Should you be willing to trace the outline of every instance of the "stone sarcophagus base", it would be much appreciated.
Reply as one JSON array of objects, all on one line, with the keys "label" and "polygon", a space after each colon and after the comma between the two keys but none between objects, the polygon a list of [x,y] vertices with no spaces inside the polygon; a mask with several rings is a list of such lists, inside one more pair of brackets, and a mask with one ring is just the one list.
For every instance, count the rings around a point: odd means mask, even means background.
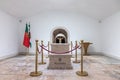
[{"label": "stone sarcophagus base", "polygon": [[49,62],[48,69],[73,69],[71,62],[71,59],[72,55],[70,54],[49,54]]},{"label": "stone sarcophagus base", "polygon": [[71,60],[72,55],[70,53],[64,54],[60,54],[61,52],[64,52],[69,51],[69,44],[67,43],[54,43],[52,44],[51,45],[51,51],[56,52],[60,53],[59,54],[53,54],[49,54],[49,62],[48,69],[72,69]]},{"label": "stone sarcophagus base", "polygon": [[56,52],[64,52],[69,51],[69,45],[71,44],[65,43],[52,43],[51,46],[51,51]]}]

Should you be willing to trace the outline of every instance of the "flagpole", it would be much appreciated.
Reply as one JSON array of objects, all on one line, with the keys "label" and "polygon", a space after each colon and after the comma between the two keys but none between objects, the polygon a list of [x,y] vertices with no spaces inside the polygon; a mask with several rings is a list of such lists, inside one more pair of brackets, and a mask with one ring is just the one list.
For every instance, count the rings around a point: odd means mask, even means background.
[{"label": "flagpole", "polygon": [[28,55],[30,54],[29,49],[31,46],[30,37],[31,39],[30,28],[30,22],[28,25],[26,22],[26,26],[24,35],[24,39],[23,44],[26,48],[26,53],[25,51],[26,59],[26,64],[28,64],[29,60],[29,56]]},{"label": "flagpole", "polygon": [[29,49],[31,45],[30,44],[30,35],[31,37],[30,32],[30,21],[28,25],[28,29],[29,41],[29,47],[27,49],[27,62],[29,59],[28,60],[29,53]]},{"label": "flagpole", "polygon": [[28,56],[29,54],[29,47],[28,49]]}]

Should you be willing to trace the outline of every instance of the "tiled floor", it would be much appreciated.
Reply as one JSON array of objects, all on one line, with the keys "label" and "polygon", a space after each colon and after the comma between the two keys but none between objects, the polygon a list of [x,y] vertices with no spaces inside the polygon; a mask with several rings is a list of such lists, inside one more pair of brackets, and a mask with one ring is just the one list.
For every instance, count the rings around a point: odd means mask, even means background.
[{"label": "tiled floor", "polygon": [[[87,77],[83,77],[76,75],[76,71],[80,71],[80,64],[78,64],[72,63],[73,67],[73,69],[71,70],[53,70],[47,69],[47,66],[49,62],[49,58],[44,58],[45,62],[47,62],[47,64],[38,66],[38,70],[43,72],[42,76],[34,77],[29,76],[30,72],[34,71],[34,56],[19,56],[12,58],[1,61],[0,62],[0,80],[120,80],[120,61],[107,57],[103,56],[96,55],[92,55],[90,56],[84,56],[84,70],[88,72],[88,76]],[[74,61],[74,58],[72,58],[72,61]],[[39,57],[39,61],[41,60]]]}]

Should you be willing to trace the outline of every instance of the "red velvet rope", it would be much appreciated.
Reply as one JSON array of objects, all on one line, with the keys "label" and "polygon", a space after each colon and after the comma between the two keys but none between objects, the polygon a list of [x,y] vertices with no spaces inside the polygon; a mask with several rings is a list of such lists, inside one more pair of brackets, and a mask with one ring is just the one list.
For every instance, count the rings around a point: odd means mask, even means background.
[{"label": "red velvet rope", "polygon": [[73,48],[73,49],[77,46],[75,46],[71,48]]},{"label": "red velvet rope", "polygon": [[78,46],[77,46],[73,49],[69,51],[63,52],[56,52],[47,50],[47,49],[40,45],[41,48],[51,53],[58,54],[65,54],[73,51],[77,49],[78,48],[80,47]]},{"label": "red velvet rope", "polygon": [[45,47],[49,47],[44,45],[43,45]]},{"label": "red velvet rope", "polygon": [[77,48],[80,49],[81,49],[81,47]]},{"label": "red velvet rope", "polygon": [[38,50],[37,48],[39,55],[41,52],[41,50],[40,52],[38,47],[37,46]]}]

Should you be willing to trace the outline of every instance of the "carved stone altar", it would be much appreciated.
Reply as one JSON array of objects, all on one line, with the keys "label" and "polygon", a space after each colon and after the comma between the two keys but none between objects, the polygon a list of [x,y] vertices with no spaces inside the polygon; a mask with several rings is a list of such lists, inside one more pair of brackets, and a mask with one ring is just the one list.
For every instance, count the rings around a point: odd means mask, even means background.
[{"label": "carved stone altar", "polygon": [[[71,64],[71,59],[72,55],[69,53],[65,54],[49,54],[49,62],[48,69],[72,69],[73,68]],[[60,43],[55,43],[51,44],[51,51],[57,52],[61,52],[59,53],[69,51],[69,44],[67,43],[64,44]]]}]

